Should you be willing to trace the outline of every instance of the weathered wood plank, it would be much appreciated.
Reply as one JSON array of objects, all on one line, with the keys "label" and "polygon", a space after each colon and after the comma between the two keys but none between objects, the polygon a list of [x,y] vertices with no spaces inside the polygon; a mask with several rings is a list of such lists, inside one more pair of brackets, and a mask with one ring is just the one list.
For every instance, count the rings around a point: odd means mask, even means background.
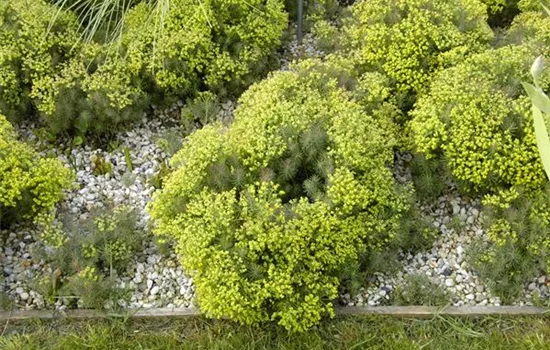
[{"label": "weathered wood plank", "polygon": [[69,310],[65,311],[53,310],[17,310],[0,312],[0,322],[11,320],[40,319],[58,319],[62,318],[77,319],[92,319],[114,317],[149,318],[154,317],[158,318],[163,317],[183,317],[196,316],[200,315],[200,311],[195,308],[156,308],[154,309],[144,309],[128,310],[124,313],[118,313],[106,311],[94,310]]},{"label": "weathered wood plank", "polygon": [[434,315],[455,316],[468,316],[472,317],[479,316],[522,316],[545,315],[550,315],[550,309],[530,306],[462,306],[456,307],[452,306],[444,307],[412,306],[380,306],[378,307],[344,307],[336,309],[337,315],[362,315],[375,314],[396,316],[421,318],[426,317],[433,317]]},{"label": "weathered wood plank", "polygon": [[[380,306],[378,307],[342,307],[336,308],[336,314],[341,316],[350,315],[383,315],[399,317],[428,318],[438,315],[445,316],[468,317],[491,316],[535,316],[550,315],[550,309],[530,306],[465,306],[455,307],[451,306],[442,308],[436,307],[414,306]],[[115,313],[106,311],[88,310],[69,310],[65,311],[49,310],[17,310],[0,312],[0,322],[34,319],[58,319],[65,318],[78,320],[114,317],[147,318],[176,317],[192,317],[201,315],[199,309],[195,308],[156,308],[149,309],[128,310],[124,313]]]}]

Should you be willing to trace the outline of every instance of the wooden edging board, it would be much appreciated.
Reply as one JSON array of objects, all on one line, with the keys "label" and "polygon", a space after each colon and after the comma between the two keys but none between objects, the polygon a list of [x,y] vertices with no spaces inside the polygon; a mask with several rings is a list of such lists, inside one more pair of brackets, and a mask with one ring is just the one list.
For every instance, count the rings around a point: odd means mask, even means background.
[{"label": "wooden edging board", "polygon": [[[469,317],[492,316],[535,316],[550,315],[550,309],[546,308],[529,306],[455,306],[441,307],[411,306],[379,306],[377,307],[342,307],[336,308],[336,315],[382,315],[399,317],[428,318],[438,315],[442,316]],[[182,317],[192,317],[201,315],[199,309],[193,308],[154,308],[150,309],[143,309],[129,310],[125,313],[114,313],[106,311],[88,310],[69,310],[65,311],[53,310],[16,310],[0,312],[0,322],[34,319],[61,319],[65,318],[77,320],[116,317],[143,318]]]}]

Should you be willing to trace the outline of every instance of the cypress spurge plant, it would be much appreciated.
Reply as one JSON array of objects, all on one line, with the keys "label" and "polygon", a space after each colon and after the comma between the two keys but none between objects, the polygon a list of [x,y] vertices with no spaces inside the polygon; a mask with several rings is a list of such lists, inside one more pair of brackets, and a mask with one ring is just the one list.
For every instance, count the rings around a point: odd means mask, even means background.
[{"label": "cypress spurge plant", "polygon": [[[152,102],[161,105],[177,99],[193,98],[197,93],[207,91],[228,95],[239,95],[246,86],[265,73],[276,58],[274,52],[280,44],[283,32],[287,25],[287,14],[283,11],[283,0],[202,0],[63,0],[37,0],[40,16],[35,16],[25,5],[26,0],[10,0],[7,5],[0,5],[0,23],[6,23],[6,29],[0,33],[3,51],[15,53],[0,58],[0,86],[11,87],[0,93],[0,111],[11,116],[20,110],[38,110],[54,136],[65,131],[73,134],[78,142],[83,142],[91,133],[108,139],[118,129],[126,127],[142,118]],[[16,15],[33,25],[22,30],[11,21],[12,13],[4,14],[2,8],[11,9],[11,3],[17,4]],[[32,63],[39,68],[53,62],[52,69],[42,70],[35,74],[25,66],[20,68],[20,60],[25,62],[41,53]],[[61,40],[59,28],[64,29],[66,40]],[[30,82],[24,80],[38,75],[40,79]],[[30,97],[27,89],[32,89]]]},{"label": "cypress spurge plant", "polygon": [[545,178],[536,147],[535,133],[530,113],[530,102],[521,85],[521,79],[525,76],[522,72],[531,65],[533,52],[539,51],[536,46],[528,45],[514,46],[510,45],[471,56],[460,64],[442,72],[432,82],[429,92],[420,97],[411,113],[412,119],[409,125],[415,149],[428,159],[438,159],[445,162],[445,167],[460,184],[462,190],[505,197],[509,195],[510,188],[517,187],[539,188],[544,182]]},{"label": "cypress spurge plant", "polygon": [[185,268],[193,272],[201,312],[214,317],[226,316],[247,325],[272,320],[293,331],[305,331],[326,315],[333,315],[332,301],[336,298],[342,268],[357,261],[359,254],[383,247],[393,240],[400,226],[400,218],[409,206],[409,188],[399,189],[388,166],[393,162],[393,147],[397,137],[385,127],[395,117],[390,113],[377,113],[382,103],[375,98],[366,108],[354,101],[350,93],[339,87],[337,75],[317,61],[304,61],[292,71],[275,73],[268,79],[252,86],[241,98],[232,124],[228,129],[218,124],[207,126],[191,135],[180,151],[171,160],[172,170],[149,208],[156,225],[156,233],[161,237],[174,238]]},{"label": "cypress spurge plant", "polygon": [[493,33],[487,23],[487,8],[477,0],[366,0],[356,2],[352,7],[352,17],[347,19],[343,28],[344,35],[342,39],[344,52],[350,56],[363,71],[378,71],[390,77],[394,91],[400,100],[400,107],[407,109],[411,107],[414,102],[416,94],[425,90],[433,74],[446,67],[452,66],[463,60],[467,55],[484,50],[493,37]]},{"label": "cypress spurge plant", "polygon": [[37,287],[48,294],[52,300],[57,297],[69,297],[80,301],[82,306],[93,308],[103,308],[107,300],[113,301],[122,296],[125,292],[116,286],[116,277],[119,271],[125,269],[135,253],[141,248],[145,237],[143,230],[137,224],[138,217],[136,211],[128,206],[121,205],[116,207],[108,206],[102,210],[97,209],[91,213],[90,218],[78,220],[68,217],[62,217],[58,228],[61,232],[57,244],[47,241],[43,246],[39,246],[35,253],[50,265],[56,273],[52,275],[46,275],[41,279],[37,281]]},{"label": "cypress spurge plant", "polygon": [[53,220],[56,204],[64,198],[64,190],[71,187],[74,177],[73,173],[61,163],[58,159],[43,157],[33,150],[30,146],[19,140],[16,131],[4,116],[0,114],[0,227],[3,228],[15,223],[21,223],[24,219],[47,225]]}]

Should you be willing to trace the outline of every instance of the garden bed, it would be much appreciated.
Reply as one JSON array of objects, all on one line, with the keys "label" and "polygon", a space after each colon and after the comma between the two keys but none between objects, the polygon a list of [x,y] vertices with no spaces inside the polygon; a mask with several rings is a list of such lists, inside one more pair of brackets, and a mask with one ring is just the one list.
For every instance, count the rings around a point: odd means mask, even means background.
[{"label": "garden bed", "polygon": [[[407,286],[408,276],[427,276],[436,287],[447,293],[447,296],[433,301],[441,305],[449,304],[455,306],[502,306],[501,299],[493,295],[466,260],[466,250],[472,242],[487,241],[486,234],[480,223],[481,208],[479,200],[461,196],[450,185],[449,193],[438,198],[434,204],[420,204],[423,216],[427,217],[438,231],[437,237],[429,249],[412,254],[407,252],[399,253],[398,267],[384,266],[394,273],[376,273],[366,280],[364,290],[356,295],[341,294],[340,304],[351,306],[378,306],[391,304],[394,299],[392,294],[396,288]],[[111,202],[130,205],[139,211],[139,228],[146,231],[149,218],[145,208],[154,190],[152,179],[157,175],[162,163],[169,159],[170,155],[158,145],[176,130],[177,119],[169,117],[175,108],[144,118],[142,126],[128,132],[124,132],[116,137],[117,149],[110,151],[83,146],[70,148],[71,161],[66,155],[66,150],[41,144],[33,133],[31,125],[18,131],[45,154],[53,151],[68,167],[76,166],[77,181],[80,188],[68,193],[65,202],[61,203],[60,212],[83,219],[88,218],[90,209]],[[121,300],[119,306],[133,308],[170,308],[193,307],[194,290],[191,277],[186,276],[174,252],[159,250],[152,237],[146,237],[142,242],[143,248],[132,258],[123,274],[116,279],[119,286],[132,290],[130,302]],[[37,245],[28,229],[15,230],[3,233],[8,237],[0,261],[5,276],[4,289],[17,306],[26,309],[45,308],[44,297],[31,287],[34,281],[54,271],[43,261],[33,261],[33,247]],[[534,297],[540,304],[549,298],[549,281],[544,274],[524,285],[522,296],[513,305],[533,305]],[[411,156],[396,154],[398,168],[396,172],[403,182],[412,181],[405,165]],[[91,159],[95,155],[113,164],[113,169],[104,175],[97,174]],[[227,101],[220,113],[222,118],[230,118],[233,102]],[[55,303],[56,308],[64,309],[74,301],[70,298],[59,298]],[[134,167],[130,180],[124,152],[127,147]],[[429,298],[420,296],[419,302],[426,302]],[[416,291],[421,294],[428,291]]]},{"label": "garden bed", "polygon": [[[203,9],[180,0],[162,20],[165,31],[150,32],[143,24],[159,13],[156,5],[137,1],[120,14],[129,20],[120,33],[118,50],[97,35],[109,30],[113,17],[96,34],[78,25],[89,17],[53,1],[41,1],[28,8],[19,0],[0,6],[0,19],[26,25],[1,28],[0,38],[19,38],[14,48],[0,43],[0,50],[16,50],[0,60],[0,194],[0,255],[2,318],[53,317],[59,312],[82,317],[113,313],[141,316],[197,315],[200,306],[207,316],[231,318],[247,325],[273,320],[288,329],[304,332],[337,307],[337,314],[394,313],[416,316],[477,314],[543,314],[550,300],[550,205],[550,190],[539,155],[528,95],[522,89],[532,61],[550,46],[550,21],[543,9],[524,0],[507,6],[486,0],[429,1],[361,1],[346,8],[328,0],[306,9],[306,33],[302,46],[293,41],[294,23],[288,21],[290,6],[280,1],[255,0],[255,6],[221,5],[213,0]],[[539,94],[547,87],[550,75],[539,59],[531,71]],[[60,27],[50,26],[51,9],[62,11],[51,19]],[[49,36],[39,51],[43,29]],[[48,14],[36,21],[34,12]],[[78,37],[90,33],[89,42]],[[67,40],[58,34],[66,29]]]}]

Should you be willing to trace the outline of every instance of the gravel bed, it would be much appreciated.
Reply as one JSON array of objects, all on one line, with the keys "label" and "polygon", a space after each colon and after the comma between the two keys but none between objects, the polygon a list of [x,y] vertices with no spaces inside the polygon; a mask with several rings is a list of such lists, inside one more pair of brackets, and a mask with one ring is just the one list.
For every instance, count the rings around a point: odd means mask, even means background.
[{"label": "gravel bed", "polygon": [[[487,242],[488,238],[481,224],[482,217],[480,199],[474,199],[461,196],[450,183],[451,192],[441,197],[434,203],[420,205],[421,214],[430,220],[438,231],[438,235],[430,251],[420,252],[414,255],[409,253],[400,253],[400,263],[404,264],[400,272],[394,275],[376,274],[368,281],[367,286],[359,295],[352,297],[348,294],[342,295],[342,302],[350,306],[374,306],[385,305],[391,302],[392,293],[399,286],[405,286],[407,275],[421,275],[425,276],[445,290],[450,297],[452,306],[470,305],[485,306],[485,305],[500,306],[501,300],[491,294],[487,287],[465,259],[468,247],[479,242]],[[543,275],[533,279],[530,283],[525,285],[522,297],[514,305],[533,305],[532,300],[535,295],[542,300],[548,300],[550,296],[550,280],[547,276]],[[398,181],[403,183],[412,180],[405,164],[412,159],[410,155],[397,153],[394,175]],[[458,219],[460,223],[458,230],[452,225],[453,218]]]}]

